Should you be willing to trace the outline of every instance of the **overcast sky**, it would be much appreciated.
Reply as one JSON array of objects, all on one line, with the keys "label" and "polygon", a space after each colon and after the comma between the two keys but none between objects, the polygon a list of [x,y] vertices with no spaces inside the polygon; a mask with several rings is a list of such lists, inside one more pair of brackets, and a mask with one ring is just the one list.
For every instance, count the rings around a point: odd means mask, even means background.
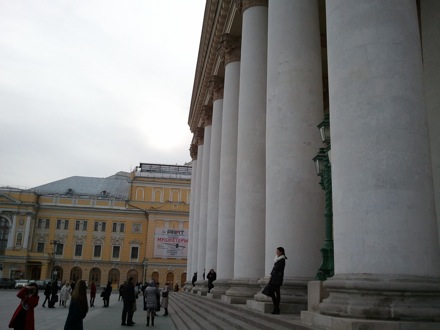
[{"label": "overcast sky", "polygon": [[205,0],[0,0],[0,185],[29,188],[73,176],[108,177],[119,171],[130,171],[141,162],[168,164],[183,164],[191,160],[189,151],[192,135],[187,124],[205,4]]}]

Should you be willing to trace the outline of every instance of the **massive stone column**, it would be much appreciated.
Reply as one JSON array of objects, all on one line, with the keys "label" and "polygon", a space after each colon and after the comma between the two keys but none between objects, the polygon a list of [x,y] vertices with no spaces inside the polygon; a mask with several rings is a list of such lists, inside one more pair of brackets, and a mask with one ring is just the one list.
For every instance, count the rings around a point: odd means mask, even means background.
[{"label": "massive stone column", "polygon": [[327,0],[327,16],[328,56],[332,158],[335,276],[324,283],[330,295],[320,306],[320,312],[325,315],[365,319],[420,321],[440,320],[440,255],[435,211],[428,127],[423,85],[423,71],[416,1],[408,0]]},{"label": "massive stone column", "polygon": [[[194,211],[192,219],[193,221],[193,242],[191,254],[191,274],[188,275],[191,281],[194,274],[198,272],[199,235],[199,231],[200,207],[201,185],[201,178],[203,158],[204,138],[204,128],[199,127],[197,131],[197,138],[196,138],[198,147],[197,148],[197,166],[195,178],[195,191],[191,194],[194,194]],[[195,289],[192,286],[191,284],[191,289]]]},{"label": "massive stone column", "polygon": [[423,51],[424,73],[425,92],[428,114],[432,160],[437,218],[438,227],[440,228],[440,153],[437,148],[440,144],[440,93],[439,93],[440,79],[440,1],[434,0],[423,0],[420,2],[421,12],[421,26]]},{"label": "massive stone column", "polygon": [[206,245],[206,275],[211,268],[217,270],[218,227],[219,197],[220,165],[221,136],[222,124],[223,92],[223,78],[216,76],[211,77],[210,87],[213,100],[212,121],[211,142],[209,167],[208,200],[208,207]]},{"label": "massive stone column", "polygon": [[255,0],[251,1],[243,1],[243,9],[240,79],[240,86],[238,124],[237,159],[237,176],[235,230],[234,277],[231,283],[231,288],[226,292],[227,300],[232,303],[245,303],[246,299],[251,298],[259,290],[258,279],[264,276],[265,232],[265,174],[266,96],[267,36],[267,1]]},{"label": "massive stone column", "polygon": [[225,73],[224,76],[224,90],[222,122],[220,168],[218,229],[217,278],[214,289],[210,291],[214,295],[223,295],[229,287],[228,283],[233,277],[234,271],[234,252],[235,238],[234,234],[235,228],[236,167],[237,163],[238,99],[239,101],[240,59],[240,38],[225,34],[222,38],[222,48],[224,52]]},{"label": "massive stone column", "polygon": [[197,292],[205,295],[207,291],[207,286],[204,285],[204,281],[202,275],[205,271],[206,265],[205,266],[206,258],[206,250],[207,218],[208,203],[209,171],[211,139],[212,123],[212,107],[205,105],[203,108],[204,142],[203,159],[201,171],[201,183],[200,206],[198,242],[198,277],[197,284],[198,288]]},{"label": "massive stone column", "polygon": [[191,144],[190,149],[190,153],[192,161],[191,191],[190,200],[189,225],[189,236],[188,238],[189,242],[188,246],[187,265],[187,280],[185,284],[185,290],[192,289],[191,280],[193,273],[193,265],[192,252],[194,248],[193,234],[194,230],[194,211],[195,203],[196,187],[197,165],[197,144]]},{"label": "massive stone column", "polygon": [[[266,236],[265,265],[267,279],[273,266],[276,247],[283,246],[288,257],[283,286],[281,309],[295,313],[307,307],[307,282],[315,277],[322,260],[320,249],[324,241],[325,232],[323,193],[312,160],[322,143],[317,126],[324,116],[321,60],[321,51],[318,0],[278,0],[269,2],[268,39],[266,147]],[[256,296],[257,300],[272,301],[261,294]]]}]

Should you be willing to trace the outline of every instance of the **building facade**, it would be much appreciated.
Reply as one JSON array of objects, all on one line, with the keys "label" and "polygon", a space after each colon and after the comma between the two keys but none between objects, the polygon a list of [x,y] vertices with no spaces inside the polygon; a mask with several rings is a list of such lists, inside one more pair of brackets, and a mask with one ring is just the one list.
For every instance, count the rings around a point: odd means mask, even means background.
[{"label": "building facade", "polygon": [[[249,308],[265,311],[270,299],[259,293],[269,278],[276,248],[283,245],[288,257],[282,293],[282,311],[294,313],[302,312],[304,322],[330,328],[348,328],[351,319],[390,322],[415,322],[415,326],[440,321],[440,253],[439,249],[440,189],[440,157],[436,146],[440,140],[440,28],[440,2],[433,0],[207,0],[188,122],[193,135],[191,153],[193,164],[192,198],[190,214],[190,249],[188,259],[188,274],[198,274],[197,286],[187,289],[205,295],[207,286],[200,275],[205,269],[214,268],[217,272],[216,286],[209,295],[230,303],[246,303]],[[323,274],[318,272],[323,263],[323,244],[335,261],[323,284],[329,296],[307,313],[311,283]],[[322,191],[312,161],[326,159],[332,175]],[[317,125],[331,134],[321,139]]]},{"label": "building facade", "polygon": [[121,172],[107,178],[71,177],[27,190],[4,188],[0,189],[0,261],[4,277],[32,279],[56,279],[60,281],[71,281],[81,279],[104,286],[110,281],[115,288],[131,276],[138,282],[145,282],[152,278],[161,282],[186,283],[186,262],[188,246],[188,223],[191,171],[191,166],[166,165],[141,163],[132,173]]}]

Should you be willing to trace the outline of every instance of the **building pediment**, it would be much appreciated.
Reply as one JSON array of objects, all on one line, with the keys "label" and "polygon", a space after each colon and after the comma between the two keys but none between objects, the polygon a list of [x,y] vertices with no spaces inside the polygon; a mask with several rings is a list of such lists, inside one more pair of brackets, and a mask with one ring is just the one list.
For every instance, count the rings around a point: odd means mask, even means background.
[{"label": "building pediment", "polygon": [[2,193],[0,193],[0,204],[12,204],[17,205],[21,203],[20,201],[6,194]]}]

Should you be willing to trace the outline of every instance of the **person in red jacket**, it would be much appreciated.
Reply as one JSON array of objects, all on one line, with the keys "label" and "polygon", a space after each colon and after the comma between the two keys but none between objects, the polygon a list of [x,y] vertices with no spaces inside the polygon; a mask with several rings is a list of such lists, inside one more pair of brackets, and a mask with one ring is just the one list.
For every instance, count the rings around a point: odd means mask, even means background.
[{"label": "person in red jacket", "polygon": [[13,315],[13,316],[9,324],[9,328],[28,330],[35,330],[34,312],[34,308],[38,305],[39,300],[38,291],[38,286],[34,283],[30,283],[29,285],[23,288],[17,293],[17,297],[21,299],[21,301]]}]

